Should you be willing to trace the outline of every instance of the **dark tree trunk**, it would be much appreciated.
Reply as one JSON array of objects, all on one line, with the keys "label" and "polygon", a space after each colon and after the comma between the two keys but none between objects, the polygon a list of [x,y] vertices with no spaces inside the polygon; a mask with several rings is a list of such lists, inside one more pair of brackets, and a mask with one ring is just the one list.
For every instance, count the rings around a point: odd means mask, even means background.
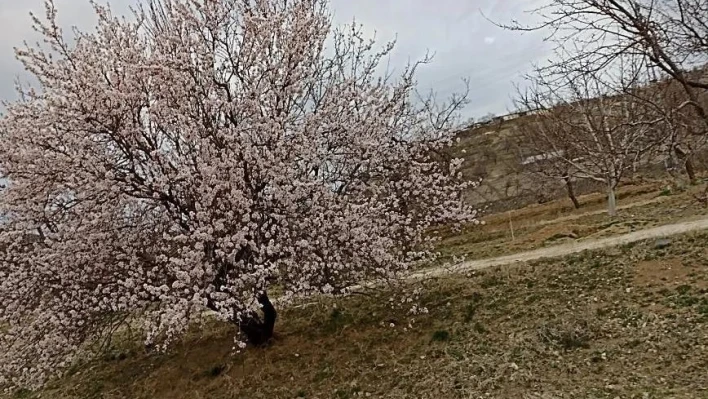
[{"label": "dark tree trunk", "polygon": [[239,324],[240,331],[245,337],[248,343],[255,346],[262,346],[268,344],[273,337],[274,327],[277,317],[277,313],[273,305],[265,292],[259,296],[258,300],[261,305],[263,313],[263,318],[257,313],[253,313],[244,317]]},{"label": "dark tree trunk", "polygon": [[702,203],[704,207],[708,208],[708,185],[706,185],[706,187],[702,195],[694,195],[694,196],[698,202]]},{"label": "dark tree trunk", "polygon": [[564,181],[565,181],[568,194],[569,197],[573,203],[575,209],[580,209],[581,206],[574,192],[574,189],[570,176],[566,174],[566,175],[563,176]]},{"label": "dark tree trunk", "polygon": [[[265,290],[258,298],[263,313],[263,317],[257,312],[253,312],[242,316],[240,320],[237,316],[235,310],[232,316],[233,322],[238,325],[241,333],[249,344],[256,346],[262,346],[270,342],[273,336],[275,323],[277,318],[277,313]],[[215,262],[218,267],[214,285],[219,286],[223,284],[227,279],[227,275],[229,268],[229,264],[218,260]],[[206,254],[213,259],[216,259],[214,243],[205,245]],[[248,247],[242,247],[236,255],[237,260],[247,257],[250,252]],[[218,308],[211,298],[207,298],[207,308],[219,312]]]}]

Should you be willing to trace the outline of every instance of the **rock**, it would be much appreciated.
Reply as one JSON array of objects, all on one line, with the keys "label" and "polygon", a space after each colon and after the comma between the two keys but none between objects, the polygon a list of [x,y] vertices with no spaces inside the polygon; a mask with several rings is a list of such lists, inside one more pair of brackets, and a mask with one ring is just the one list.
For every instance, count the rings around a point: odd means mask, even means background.
[{"label": "rock", "polygon": [[671,245],[671,240],[667,238],[659,238],[661,239],[657,239],[654,245],[654,248],[657,249],[662,249],[667,247]]}]

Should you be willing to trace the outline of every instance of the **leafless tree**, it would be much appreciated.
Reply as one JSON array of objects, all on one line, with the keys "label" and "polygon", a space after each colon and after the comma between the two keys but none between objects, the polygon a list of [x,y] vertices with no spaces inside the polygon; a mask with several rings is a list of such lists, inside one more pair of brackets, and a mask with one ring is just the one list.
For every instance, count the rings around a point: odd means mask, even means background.
[{"label": "leafless tree", "polygon": [[516,138],[516,145],[520,165],[523,171],[540,177],[545,180],[557,181],[561,180],[565,186],[569,198],[575,208],[579,209],[581,205],[577,197],[574,183],[576,179],[577,170],[571,163],[567,162],[565,157],[578,158],[572,154],[574,148],[566,142],[556,143],[554,150],[544,138],[544,132],[551,132],[560,129],[554,125],[557,121],[553,118],[544,116],[532,116],[520,121],[517,125],[518,136]]},{"label": "leafless tree", "polygon": [[615,190],[622,179],[635,170],[642,158],[658,145],[652,132],[664,119],[663,115],[658,115],[635,97],[624,95],[626,70],[632,69],[632,64],[620,69],[616,75],[602,71],[596,71],[589,68],[580,69],[572,68],[563,69],[561,65],[576,66],[570,62],[566,64],[560,64],[553,75],[542,69],[529,77],[529,87],[518,99],[519,107],[533,114],[521,128],[522,135],[548,174],[565,180],[570,191],[569,196],[574,197],[571,183],[574,178],[589,179],[603,183],[608,191],[608,214],[616,216],[616,201]]},{"label": "leafless tree", "polygon": [[[686,95],[686,104],[693,108],[702,123],[700,132],[705,135],[708,130],[708,105],[702,97],[708,89],[705,65],[708,60],[708,0],[552,0],[545,5],[534,10],[534,14],[541,16],[541,24],[529,25],[516,21],[503,26],[510,29],[523,31],[538,30],[549,32],[548,39],[554,41],[559,49],[572,55],[571,64],[585,66],[590,65],[597,71],[601,71],[627,55],[643,58],[646,74],[651,76],[650,80],[658,80],[659,75],[667,76],[678,83]],[[554,69],[556,64],[552,63],[548,68]]]},{"label": "leafless tree", "polygon": [[[672,79],[664,79],[634,92],[630,93],[651,108],[659,115],[663,115],[663,122],[657,126],[654,132],[656,139],[661,141],[662,157],[671,160],[670,164],[674,165],[681,164],[691,182],[697,181],[694,158],[705,144],[708,137],[704,132],[705,126],[695,107],[689,105],[686,94],[679,83]],[[708,102],[708,91],[697,98],[702,106],[706,106]]]}]

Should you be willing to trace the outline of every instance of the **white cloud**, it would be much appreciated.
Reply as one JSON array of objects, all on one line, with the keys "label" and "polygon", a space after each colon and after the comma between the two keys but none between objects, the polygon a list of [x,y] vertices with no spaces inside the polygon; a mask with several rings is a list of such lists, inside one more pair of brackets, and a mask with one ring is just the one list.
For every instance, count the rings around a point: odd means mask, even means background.
[{"label": "white cloud", "polygon": [[496,40],[496,38],[491,36],[488,36],[484,38],[484,43],[489,45],[493,44]]}]

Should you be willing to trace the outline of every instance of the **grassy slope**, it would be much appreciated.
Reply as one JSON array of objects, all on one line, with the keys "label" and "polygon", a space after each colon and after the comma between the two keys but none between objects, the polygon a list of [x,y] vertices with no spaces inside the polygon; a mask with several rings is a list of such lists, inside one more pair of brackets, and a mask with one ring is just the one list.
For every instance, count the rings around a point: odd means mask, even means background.
[{"label": "grassy slope", "polygon": [[[703,190],[703,186],[688,186],[682,191],[667,193],[663,185],[658,182],[651,182],[643,184],[623,186],[619,192],[619,206],[639,205],[620,210],[617,218],[610,220],[605,212],[606,200],[602,194],[591,194],[579,197],[583,207],[579,210],[574,210],[569,200],[561,199],[546,204],[532,205],[522,209],[484,216],[486,225],[476,227],[460,233],[454,233],[444,239],[441,251],[447,255],[464,255],[469,259],[476,259],[529,250],[545,246],[561,244],[565,241],[593,239],[610,236],[708,215],[708,208],[701,207],[695,202],[694,195]],[[512,239],[509,219],[511,219],[515,235]]]},{"label": "grassy slope", "polygon": [[276,344],[266,349],[249,349],[243,354],[231,356],[232,337],[227,327],[213,325],[195,333],[166,355],[148,355],[135,348],[121,347],[102,359],[75,368],[72,373],[40,393],[23,393],[20,397],[65,398],[329,398],[377,397],[395,398],[546,397],[652,398],[663,397],[708,398],[708,275],[708,232],[676,238],[668,249],[655,249],[651,243],[577,255],[564,259],[488,270],[467,276],[457,276],[428,282],[422,301],[430,310],[430,314],[417,316],[410,329],[408,317],[386,306],[386,297],[358,297],[327,303],[282,311]]},{"label": "grassy slope", "polygon": [[[198,329],[167,354],[147,354],[134,343],[119,345],[101,359],[75,366],[67,376],[38,393],[22,392],[13,398],[348,398],[354,397],[425,398],[512,397],[641,397],[708,397],[708,377],[700,371],[708,366],[708,263],[708,234],[687,236],[667,250],[657,251],[646,245],[509,268],[498,268],[468,276],[457,276],[429,282],[422,300],[431,313],[416,317],[410,329],[408,316],[386,306],[388,297],[359,297],[330,302],[281,311],[277,342],[271,347],[233,356],[233,332],[226,326],[214,324]],[[668,196],[662,202],[628,211],[610,225],[603,214],[581,215],[585,212],[604,208],[602,194],[583,197],[584,210],[574,211],[564,199],[513,211],[517,240],[510,240],[507,213],[486,216],[487,225],[449,238],[444,244],[449,254],[467,254],[471,258],[498,255],[560,242],[570,231],[581,238],[621,233],[640,222],[641,228],[707,212],[688,204],[691,192]],[[619,202],[655,199],[661,188],[652,184],[625,188]],[[579,216],[570,223],[551,219]],[[501,172],[492,169],[494,179]]]}]

